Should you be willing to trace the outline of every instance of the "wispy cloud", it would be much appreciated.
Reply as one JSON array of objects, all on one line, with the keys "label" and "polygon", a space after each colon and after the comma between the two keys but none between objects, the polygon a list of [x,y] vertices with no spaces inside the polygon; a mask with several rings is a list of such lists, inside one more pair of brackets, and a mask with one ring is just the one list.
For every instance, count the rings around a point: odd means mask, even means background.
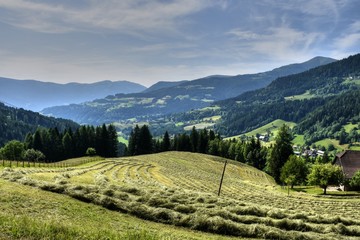
[{"label": "wispy cloud", "polygon": [[238,44],[240,51],[252,52],[253,55],[262,56],[266,58],[287,59],[292,55],[297,55],[301,54],[305,55],[309,55],[308,52],[310,50],[311,46],[315,44],[323,38],[323,34],[319,32],[305,32],[291,28],[287,26],[282,26],[278,27],[273,27],[269,28],[266,32],[261,34],[248,31],[242,31],[239,29],[235,29],[229,32],[231,34],[239,41]]},{"label": "wispy cloud", "polygon": [[360,20],[358,20],[349,25],[347,29],[345,29],[343,33],[338,36],[335,40],[333,44],[333,48],[335,49],[336,54],[344,55],[345,52],[345,54],[354,53],[353,49],[359,46],[360,46]]},{"label": "wispy cloud", "polygon": [[[59,3],[55,4],[48,1],[3,0],[0,0],[0,8],[10,10],[10,14],[0,16],[1,21],[19,27],[41,32],[50,32],[58,33],[75,30],[86,30],[93,28],[103,28],[113,30],[130,31],[134,30],[151,31],[162,29],[171,30],[178,24],[177,20],[182,17],[198,12],[215,4],[211,1],[205,0],[200,0],[194,1],[190,0],[158,1],[126,0],[119,1],[113,0],[106,1],[98,0],[87,0],[85,6],[79,7]],[[224,6],[223,2],[218,6]]]}]

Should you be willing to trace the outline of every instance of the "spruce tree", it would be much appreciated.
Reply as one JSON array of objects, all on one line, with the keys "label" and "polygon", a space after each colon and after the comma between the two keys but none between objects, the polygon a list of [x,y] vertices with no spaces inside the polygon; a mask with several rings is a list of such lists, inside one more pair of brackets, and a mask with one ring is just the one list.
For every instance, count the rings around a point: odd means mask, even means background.
[{"label": "spruce tree", "polygon": [[289,156],[293,154],[292,142],[292,136],[290,130],[288,126],[284,124],[279,130],[278,134],[275,139],[275,143],[272,149],[271,150],[270,155],[267,162],[267,168],[268,172],[272,175],[277,182],[280,182],[280,176],[281,168],[282,168],[289,157]]},{"label": "spruce tree", "polygon": [[140,130],[140,132],[138,141],[138,145],[139,153],[137,154],[148,154],[153,153],[153,145],[152,136],[149,129],[147,125],[143,125]]},{"label": "spruce tree", "polygon": [[191,151],[193,152],[197,152],[198,148],[199,136],[199,134],[195,127],[195,125],[192,129],[191,134],[190,132],[190,137]]},{"label": "spruce tree", "polygon": [[138,155],[139,153],[138,145],[139,141],[140,133],[140,129],[138,125],[136,125],[134,129],[131,131],[129,139],[128,148],[128,155],[131,156]]},{"label": "spruce tree", "polygon": [[163,138],[162,145],[162,151],[169,151],[171,146],[170,138],[168,132],[169,131],[166,131]]},{"label": "spruce tree", "polygon": [[108,144],[107,148],[107,152],[106,157],[117,157],[118,155],[118,149],[119,145],[117,132],[115,127],[111,124],[108,127],[107,131],[108,133],[108,137],[107,144]]}]

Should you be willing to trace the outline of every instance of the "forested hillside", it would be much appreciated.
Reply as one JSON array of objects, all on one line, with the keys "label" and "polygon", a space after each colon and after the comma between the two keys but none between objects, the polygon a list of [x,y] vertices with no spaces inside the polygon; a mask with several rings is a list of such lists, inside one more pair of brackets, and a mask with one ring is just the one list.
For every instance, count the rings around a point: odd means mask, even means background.
[{"label": "forested hillside", "polygon": [[305,135],[305,139],[309,142],[314,142],[326,138],[339,138],[340,144],[352,142],[360,142],[360,135],[357,130],[351,131],[348,135],[342,127],[343,126],[350,122],[358,127],[360,122],[360,90],[354,90],[342,94],[330,100],[323,105],[307,115],[305,119],[296,126],[295,131]]},{"label": "forested hillside", "polygon": [[[298,128],[298,132],[306,131],[310,134],[321,130],[319,129],[315,130],[309,126],[317,126],[322,129],[334,125],[336,121],[346,122],[354,120],[359,114],[359,108],[355,106],[358,101],[359,92],[360,64],[360,53],[340,61],[323,66],[318,67],[302,73],[279,78],[272,82],[268,87],[261,89],[245,93],[235,98],[216,103],[221,107],[222,122],[216,126],[224,135],[229,136],[239,134],[256,128],[277,119],[281,119],[298,123],[303,122]],[[319,120],[320,117],[325,120]]]},{"label": "forested hillside", "polygon": [[0,102],[0,146],[3,146],[7,141],[14,140],[18,140],[23,141],[27,133],[31,132],[31,133],[35,132],[38,127],[51,128],[56,128],[62,131],[68,128],[74,129],[79,127],[79,125],[73,121],[44,116],[38,113],[22,109],[15,108],[9,107],[4,104]]}]

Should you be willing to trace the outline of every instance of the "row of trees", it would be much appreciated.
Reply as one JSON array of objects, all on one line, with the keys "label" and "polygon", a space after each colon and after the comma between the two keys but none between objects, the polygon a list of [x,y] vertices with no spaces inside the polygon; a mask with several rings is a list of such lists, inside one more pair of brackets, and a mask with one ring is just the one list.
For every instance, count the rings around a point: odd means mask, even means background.
[{"label": "row of trees", "polygon": [[259,169],[267,171],[279,183],[284,183],[291,187],[297,184],[307,184],[318,185],[323,188],[325,194],[328,185],[341,183],[343,179],[343,175],[340,167],[331,165],[328,161],[329,157],[325,154],[324,158],[317,158],[315,162],[309,161],[305,158],[295,156],[292,147],[292,136],[290,128],[284,125],[280,128],[274,144],[268,148],[262,146],[258,139],[252,138],[248,141],[240,140],[223,140],[211,130],[198,130],[194,127],[189,134],[185,133],[170,137],[166,131],[162,139],[153,139],[148,127],[145,125],[141,127],[137,126],[132,131],[129,142],[128,155],[134,155],[147,154],[171,150],[196,152],[210,154],[232,159],[251,165]]},{"label": "row of trees", "polygon": [[112,124],[108,126],[104,125],[95,127],[91,126],[82,126],[74,132],[69,128],[61,132],[56,128],[42,129],[38,128],[34,134],[27,134],[24,142],[14,141],[8,142],[0,151],[2,159],[15,160],[24,160],[22,159],[33,161],[45,160],[49,162],[54,162],[70,158],[85,156],[86,154],[91,155],[97,155],[105,157],[115,157],[119,155],[119,144],[116,129]]},{"label": "row of trees", "polygon": [[130,156],[168,151],[182,151],[195,152],[219,156],[243,162],[262,170],[265,168],[267,149],[261,146],[260,140],[253,138],[249,141],[237,140],[234,139],[229,141],[222,140],[220,136],[215,134],[214,131],[205,129],[197,130],[194,126],[189,134],[185,133],[175,135],[170,137],[167,130],[161,139],[153,139],[148,127],[145,125],[140,128],[137,124],[134,129],[131,131],[127,153]]}]

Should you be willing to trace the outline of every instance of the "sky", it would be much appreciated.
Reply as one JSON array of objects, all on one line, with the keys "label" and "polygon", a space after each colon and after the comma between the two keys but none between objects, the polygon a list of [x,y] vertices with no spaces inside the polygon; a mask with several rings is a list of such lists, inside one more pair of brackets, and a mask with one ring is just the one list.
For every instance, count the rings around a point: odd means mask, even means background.
[{"label": "sky", "polygon": [[341,59],[360,52],[360,0],[189,0],[0,0],[0,76],[19,79],[33,79],[44,81],[62,83],[74,82],[89,83],[104,80],[126,80],[149,86],[159,81],[168,81],[189,80],[212,75],[232,75],[261,72],[292,63],[302,62],[317,56],[323,56]]}]

